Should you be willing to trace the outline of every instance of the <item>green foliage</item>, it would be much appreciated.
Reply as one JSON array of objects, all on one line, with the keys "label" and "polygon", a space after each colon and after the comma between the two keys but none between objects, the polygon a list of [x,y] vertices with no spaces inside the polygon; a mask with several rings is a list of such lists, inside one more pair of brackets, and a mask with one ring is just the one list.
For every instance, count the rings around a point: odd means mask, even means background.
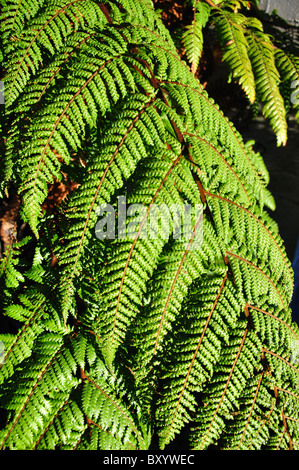
[{"label": "green foliage", "polygon": [[254,34],[252,34],[248,40],[250,55],[255,76],[257,93],[263,105],[263,113],[266,118],[269,118],[270,123],[277,136],[278,145],[285,145],[287,140],[287,131],[286,112],[283,99],[280,93],[279,86],[280,78],[275,63],[275,58],[272,44],[270,38],[264,34],[258,31]]},{"label": "green foliage", "polygon": [[283,90],[282,91],[283,96],[291,96],[290,102],[293,107],[295,111],[295,115],[297,122],[299,119],[299,105],[298,96],[299,74],[299,58],[293,54],[287,52],[280,49],[275,49],[275,57],[278,69],[282,77],[282,81],[281,85]]},{"label": "green foliage", "polygon": [[194,18],[192,24],[187,26],[182,36],[182,42],[185,49],[187,58],[191,65],[191,69],[194,74],[198,67],[200,58],[202,54],[203,48],[203,34],[202,30],[206,25],[209,18],[210,12],[210,8],[208,4],[195,0],[193,5],[194,13]]},{"label": "green foliage", "polygon": [[[256,2],[249,1],[227,0],[214,3],[214,7],[210,8],[203,0],[194,2],[194,19],[182,35],[182,41],[186,51],[187,60],[191,63],[191,70],[196,73],[205,41],[203,34],[203,29],[207,24],[215,28],[216,34],[222,50],[222,58],[229,68],[231,74],[231,78],[241,86],[250,103],[261,103],[264,117],[268,119],[271,126],[277,137],[277,146],[286,145],[287,139],[287,114],[290,108],[291,98],[294,90],[290,89],[291,84],[295,81],[298,75],[298,69],[296,65],[297,58],[282,50],[283,44],[276,43],[274,38],[264,32],[263,24],[256,15],[257,7]],[[251,10],[249,16],[247,10]],[[295,117],[298,121],[298,113]]]},{"label": "green foliage", "polygon": [[215,20],[216,29],[221,40],[221,45],[223,52],[223,59],[229,66],[232,71],[232,76],[237,80],[244,90],[251,103],[254,103],[256,98],[255,81],[254,75],[248,53],[248,44],[244,32],[244,26],[245,17],[224,11],[220,11]]},{"label": "green foliage", "polygon": [[[299,369],[294,359],[299,333],[289,310],[293,287],[293,273],[276,225],[266,211],[276,207],[267,187],[270,178],[260,155],[254,152],[252,142],[244,143],[238,131],[212,100],[177,51],[171,37],[149,0],[105,1],[84,0],[4,1],[1,24],[4,53],[6,107],[2,125],[6,129],[3,192],[15,186],[21,199],[19,219],[31,229],[30,238],[12,239],[1,261],[2,316],[16,322],[19,331],[0,335],[5,347],[4,361],[0,366],[2,428],[0,432],[0,449],[148,449],[156,434],[163,449],[189,424],[191,448],[205,449],[215,444],[224,449],[285,449],[298,447]],[[226,58],[248,94],[257,91],[275,128],[281,121],[277,88],[266,94],[263,76],[267,71],[271,85],[277,82],[273,56],[287,82],[297,76],[296,58],[271,49],[271,43],[259,28],[244,32],[245,18],[224,11],[212,14],[220,35],[233,44]],[[125,196],[128,204],[142,204],[143,214],[128,216],[126,228],[131,236],[100,240],[96,235],[100,204],[111,204],[120,220],[119,200]],[[167,233],[167,207],[201,206],[199,217],[191,216],[191,230],[186,240]],[[185,35],[193,69],[200,55],[201,43],[191,37],[203,28],[210,10],[199,1],[195,3],[194,23]],[[67,181],[76,182],[74,189],[51,211],[46,209],[50,185]],[[154,238],[143,236],[148,215],[156,203],[165,209],[157,226],[165,236]],[[245,2],[218,2],[219,7],[241,7]],[[192,250],[199,235],[203,241]],[[235,47],[240,38],[243,48]]]}]

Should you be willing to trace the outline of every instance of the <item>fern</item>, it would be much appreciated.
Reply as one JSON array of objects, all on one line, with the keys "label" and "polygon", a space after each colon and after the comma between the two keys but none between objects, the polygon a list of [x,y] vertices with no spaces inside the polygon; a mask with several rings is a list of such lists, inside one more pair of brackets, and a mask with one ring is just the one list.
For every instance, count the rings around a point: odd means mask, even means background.
[{"label": "fern", "polygon": [[249,56],[249,47],[243,30],[244,28],[243,23],[246,18],[229,12],[221,11],[217,16],[215,20],[215,24],[218,34],[221,39],[221,47],[223,51],[223,59],[228,65],[232,71],[232,75],[239,83],[244,90],[250,102],[254,103],[256,96],[256,90],[254,74]]},{"label": "fern", "polygon": [[289,106],[290,93],[283,93],[280,87],[280,82],[286,83],[285,75],[287,68],[286,62],[279,71],[277,67],[282,60],[280,56],[276,64],[276,58],[280,55],[275,53],[277,46],[271,37],[264,32],[263,24],[255,16],[246,14],[246,10],[255,8],[254,2],[232,0],[234,1],[214,2],[208,2],[212,6],[211,10],[205,1],[196,1],[194,7],[194,12],[201,11],[195,14],[194,19],[182,35],[183,45],[186,50],[186,56],[191,65],[191,70],[196,73],[204,42],[202,29],[208,22],[215,28],[222,52],[222,58],[230,70],[230,78],[239,84],[251,104],[261,102],[264,116],[269,119],[270,124],[277,137],[277,145],[285,145],[287,141],[287,133],[286,110]]},{"label": "fern", "polygon": [[276,65],[282,77],[282,87],[283,89],[282,94],[288,99],[290,104],[289,106],[294,108],[295,112],[295,117],[298,122],[299,117],[298,110],[298,100],[296,87],[298,86],[299,74],[299,66],[298,57],[294,56],[294,55],[280,49],[275,50],[275,57]]},{"label": "fern", "polygon": [[[280,49],[274,52],[271,42],[257,23],[238,11],[249,2],[223,1],[211,8],[198,1],[193,3],[193,25],[184,31],[183,41],[189,63],[183,61],[170,34],[149,0],[111,0],[100,4],[92,0],[4,2],[1,19],[7,101],[1,124],[8,132],[0,147],[5,148],[2,188],[7,192],[16,187],[21,203],[16,225],[21,221],[31,234],[20,240],[16,231],[1,261],[2,316],[13,321],[17,331],[0,334],[5,350],[0,368],[2,424],[0,449],[146,450],[157,436],[161,450],[168,446],[188,424],[191,449],[208,449],[215,445],[224,449],[293,449],[298,445],[298,370],[296,356],[299,334],[289,308],[293,287],[293,272],[277,227],[267,212],[276,205],[267,187],[270,177],[261,156],[253,150],[253,142],[246,142],[201,85],[195,73],[202,48],[202,31],[207,21],[215,22],[226,60],[251,101],[260,99],[281,143],[285,143],[284,105],[280,98],[279,78],[290,94],[290,82],[297,77],[297,58]],[[103,213],[108,207],[115,216],[115,234],[102,234]],[[190,219],[188,228],[170,212],[171,207]],[[66,197],[57,198],[49,189],[55,184],[66,190]],[[155,208],[161,210],[152,225],[148,226]]]},{"label": "fern", "polygon": [[202,30],[206,25],[209,17],[210,11],[210,7],[205,3],[200,2],[196,0],[194,3],[194,19],[191,25],[187,26],[185,31],[182,36],[182,43],[186,51],[187,58],[191,65],[191,70],[194,74],[198,67],[200,58],[202,54],[203,46],[203,34]]},{"label": "fern", "polygon": [[[253,65],[256,82],[257,92],[260,97],[263,104],[263,112],[265,117],[269,118],[271,126],[272,126],[277,136],[278,145],[285,145],[287,140],[287,132],[286,113],[283,99],[279,91],[279,84],[280,80],[278,72],[276,68],[273,48],[271,42],[267,36],[257,31],[254,36],[253,33],[248,39],[250,50],[250,55]],[[268,73],[264,73],[266,69]]]}]

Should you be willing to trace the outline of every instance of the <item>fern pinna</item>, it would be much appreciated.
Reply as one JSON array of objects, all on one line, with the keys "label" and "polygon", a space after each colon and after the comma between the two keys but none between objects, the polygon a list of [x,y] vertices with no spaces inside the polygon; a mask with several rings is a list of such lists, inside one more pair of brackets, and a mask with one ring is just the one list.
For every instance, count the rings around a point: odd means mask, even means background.
[{"label": "fern pinna", "polygon": [[[267,213],[276,206],[267,188],[269,177],[261,156],[253,150],[252,142],[244,143],[238,131],[209,96],[177,51],[172,39],[150,0],[103,1],[89,0],[6,0],[0,15],[4,55],[5,113],[1,107],[2,157],[2,197],[16,187],[20,198],[19,218],[1,261],[1,316],[11,320],[17,329],[0,335],[5,350],[0,367],[1,449],[148,449],[156,435],[163,450],[187,425],[192,449],[297,449],[299,444],[299,370],[296,360],[299,333],[289,310],[294,276],[276,225]],[[143,208],[131,236],[99,238],[96,232],[100,207],[113,207],[118,222],[123,201],[130,205],[137,204]],[[196,217],[193,213],[187,239],[166,233],[167,208],[171,206],[201,208]],[[163,208],[158,226],[165,236],[143,237],[149,213],[156,204]],[[71,184],[73,189],[53,210],[48,209],[50,187]],[[277,62],[288,78],[295,77],[294,60],[277,51]],[[228,13],[216,11],[217,21],[232,22]],[[21,223],[28,227],[26,238],[18,239]],[[253,95],[252,74],[243,84]],[[241,35],[236,19],[230,34]],[[251,51],[258,50],[260,37],[258,31]],[[127,230],[135,219],[133,213],[127,217]]]}]

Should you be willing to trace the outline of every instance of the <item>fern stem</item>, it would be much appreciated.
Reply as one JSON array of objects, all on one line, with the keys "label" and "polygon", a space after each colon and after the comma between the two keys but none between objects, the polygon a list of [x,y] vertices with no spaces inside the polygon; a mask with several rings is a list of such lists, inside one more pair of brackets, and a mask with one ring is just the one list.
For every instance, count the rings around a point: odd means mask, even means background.
[{"label": "fern stem", "polygon": [[117,299],[117,302],[114,315],[113,325],[112,332],[110,340],[110,344],[113,344],[115,328],[117,315],[124,281],[130,260],[132,256],[133,251],[140,235],[144,224],[146,220],[150,210],[156,199],[160,191],[168,177],[178,163],[179,163],[183,156],[181,153],[180,156],[175,160],[162,181],[159,187],[147,208],[144,218],[140,224],[139,229],[134,240],[132,245],[126,262],[121,280],[120,286]]},{"label": "fern stem", "polygon": [[203,0],[213,8],[218,9],[222,8],[220,7],[215,5],[212,0]]},{"label": "fern stem", "polygon": [[291,367],[299,374],[299,369],[297,368],[287,360],[278,354],[274,352],[267,349],[263,348],[263,352],[266,354],[269,354],[277,358],[287,364],[287,365]]},{"label": "fern stem", "polygon": [[282,305],[285,310],[287,308],[283,300],[280,292],[278,288],[274,283],[270,277],[260,268],[245,258],[238,255],[232,253],[228,251],[227,254],[227,255],[240,260],[241,261],[246,263],[251,266],[265,276],[272,285],[277,292],[278,295],[280,299]]},{"label": "fern stem", "polygon": [[237,447],[237,450],[239,450],[241,444],[244,437],[250,420],[253,410],[258,394],[261,384],[264,375],[264,371],[261,372],[257,387],[252,403],[248,417],[239,443]]},{"label": "fern stem", "polygon": [[188,369],[187,373],[181,392],[180,392],[176,407],[174,411],[171,423],[169,427],[168,432],[165,438],[165,441],[167,441],[168,436],[171,431],[179,405],[183,396],[184,391],[187,385],[188,379],[192,369],[195,360],[207,329],[209,323],[213,313],[215,309],[224,287],[225,283],[227,279],[227,275],[226,273],[223,280],[216,298],[214,303],[211,309],[205,324],[200,338],[194,353]]},{"label": "fern stem", "polygon": [[292,396],[298,400],[299,402],[299,396],[290,391],[277,386],[276,389],[283,392],[288,394]]},{"label": "fern stem", "polygon": [[248,309],[252,309],[254,310],[262,313],[269,316],[285,325],[292,333],[299,342],[299,338],[297,334],[288,323],[287,323],[278,317],[264,310],[254,306],[247,304]]},{"label": "fern stem", "polygon": [[245,342],[246,337],[248,332],[248,328],[246,328],[239,348],[235,358],[231,369],[227,380],[222,394],[218,403],[215,411],[212,418],[211,419],[208,429],[202,442],[201,441],[201,446],[203,446],[210,432],[213,423],[223,400],[230,381],[235,367],[240,355]]},{"label": "fern stem", "polygon": [[[281,412],[284,427],[289,439],[290,445],[290,450],[293,450],[293,445],[291,436],[289,430],[286,418],[286,417],[283,409]],[[277,387],[275,385],[274,390],[274,391],[276,399],[278,399]]]},{"label": "fern stem", "polygon": [[144,442],[142,438],[142,437],[132,421],[124,412],[114,400],[98,385],[87,375],[84,372],[84,378],[89,382],[103,394],[120,412],[129,423],[138,438],[139,442],[141,443],[143,448],[145,448]]}]

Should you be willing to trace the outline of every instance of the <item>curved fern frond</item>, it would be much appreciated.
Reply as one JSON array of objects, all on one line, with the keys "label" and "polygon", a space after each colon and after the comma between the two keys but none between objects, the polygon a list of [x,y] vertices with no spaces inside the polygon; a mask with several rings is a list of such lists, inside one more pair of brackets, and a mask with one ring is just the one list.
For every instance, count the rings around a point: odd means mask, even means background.
[{"label": "curved fern frond", "polygon": [[20,241],[15,240],[14,227],[11,232],[13,232],[11,236],[9,245],[6,248],[3,256],[0,261],[0,277],[2,285],[5,284],[7,289],[16,289],[19,285],[19,284],[25,280],[20,270],[16,269],[19,263],[19,258],[21,249],[29,242],[30,238],[31,237],[27,237]]},{"label": "curved fern frond", "polygon": [[[179,201],[179,194],[176,188],[178,179],[175,171],[180,168],[182,157],[171,154],[167,157],[166,150],[161,157],[162,164],[159,165],[159,179],[156,173],[157,157],[146,163],[142,169],[142,179],[147,182],[145,188],[143,181],[140,190],[135,182],[136,189],[133,200],[138,200],[144,207],[143,214],[140,214],[136,221],[136,232],[132,234],[130,227],[135,222],[128,219],[128,238],[117,244],[116,251],[112,251],[112,255],[103,271],[105,277],[102,281],[103,306],[109,302],[105,310],[104,325],[105,330],[103,334],[107,336],[106,357],[113,359],[117,347],[123,339],[128,325],[128,313],[131,322],[133,320],[132,311],[126,307],[128,296],[135,305],[133,309],[137,314],[138,308],[138,303],[141,304],[142,296],[146,289],[146,284],[153,274],[154,269],[157,265],[160,253],[169,236],[166,232],[162,238],[155,236],[143,240],[145,233],[148,229],[148,216],[152,216],[151,209],[156,206],[167,209],[166,201],[170,199]],[[167,215],[162,213],[161,217],[166,219],[160,228],[162,236],[166,228],[168,222]],[[138,271],[138,265],[143,266],[143,271]],[[116,256],[117,262],[113,261]],[[147,179],[143,177],[147,174]]]},{"label": "curved fern frond", "polygon": [[[93,437],[84,437],[83,441],[77,448],[85,448],[86,443],[92,441],[96,438],[101,445],[96,447],[105,450],[111,448],[115,449],[136,449],[144,450],[148,445],[146,438],[143,434],[143,430],[139,430],[134,421],[134,419],[129,411],[124,405],[121,400],[117,400],[110,390],[99,380],[96,382],[90,378],[86,378],[82,394],[83,410],[93,426]],[[96,429],[103,431],[100,436],[95,436],[99,431],[95,433]],[[113,421],[111,421],[111,413],[113,416]]]},{"label": "curved fern frond", "polygon": [[243,29],[244,29],[243,24],[247,18],[223,10],[217,14],[214,20],[218,36],[221,42],[221,46],[223,53],[223,59],[228,65],[231,71],[233,78],[236,79],[246,94],[250,102],[254,104],[256,97],[256,92],[255,79],[249,55],[248,47],[249,48]]},{"label": "curved fern frond", "polygon": [[[247,179],[242,179],[243,190],[240,195],[242,201],[246,206],[246,200],[252,203],[255,198],[263,205],[266,201],[273,207],[273,202],[269,197],[266,190],[267,172],[262,164],[261,166],[250,146],[245,146],[239,133],[235,128],[232,123],[228,121],[219,108],[207,95],[205,91],[195,83],[188,84],[178,81],[163,81],[162,86],[170,96],[180,100],[180,104],[184,101],[188,107],[190,113],[195,122],[195,126],[199,128],[199,132],[193,132],[190,136],[186,135],[191,142],[192,140],[191,152],[195,153],[197,145],[198,137],[202,131],[207,136],[207,140],[206,144],[200,146],[205,148],[210,147],[213,151],[213,146],[217,153],[217,141],[214,146],[214,138],[216,134],[221,156],[216,156],[217,160],[220,158],[226,163],[221,168],[226,170],[231,167],[229,174],[247,174]],[[228,155],[239,155],[240,159],[235,157],[231,159]],[[223,155],[222,148],[226,148],[227,156]],[[254,192],[251,196],[249,192]],[[205,119],[200,118],[204,115]],[[205,165],[209,160],[207,159]]]},{"label": "curved fern frond", "polygon": [[13,379],[7,385],[2,385],[1,395],[0,399],[3,407],[5,400],[5,396],[12,393],[14,398],[10,406],[11,417],[7,428],[0,433],[0,444],[1,448],[17,448],[30,449],[35,438],[42,430],[45,423],[51,416],[51,412],[56,412],[55,406],[59,408],[75,384],[78,380],[73,375],[74,367],[75,363],[70,354],[65,351],[65,358],[63,352],[61,335],[52,333],[40,335],[37,341],[35,349],[35,359],[34,363],[27,359],[27,363],[22,372],[14,374]]},{"label": "curved fern frond", "polygon": [[[196,297],[197,288],[195,282],[187,304],[183,308],[179,326],[175,333],[175,355],[164,358],[164,364],[168,366],[163,375],[162,386],[163,400],[158,401],[156,414],[159,427],[161,427],[161,443],[163,447],[172,440],[175,434],[179,432],[183,425],[191,420],[190,411],[194,412],[197,406],[195,394],[202,390],[206,381],[212,376],[213,368],[219,357],[222,341],[227,341],[228,335],[228,329],[226,322],[232,327],[239,313],[239,306],[237,306],[235,317],[223,318],[220,312],[225,313],[225,304],[231,296],[226,297],[225,290],[230,291],[227,275],[211,277],[207,274],[204,278],[205,287],[197,282],[198,287],[204,291],[203,301],[198,304]],[[183,363],[177,363],[176,358],[180,353],[184,353],[185,359]],[[172,365],[169,368],[168,362]]]},{"label": "curved fern frond", "polygon": [[5,81],[6,89],[6,103],[8,108],[12,105],[15,100],[25,88],[32,73],[33,75],[44,62],[43,55],[46,52],[51,55],[62,46],[68,35],[77,30],[84,23],[91,26],[105,24],[107,21],[99,6],[91,0],[75,0],[68,2],[63,0],[57,3],[53,3],[52,8],[47,7],[44,12],[35,18],[28,26],[27,30],[22,31],[22,38],[17,41],[17,45],[13,43],[12,51],[9,51],[12,55],[7,72]]},{"label": "curved fern frond", "polygon": [[[87,62],[84,71],[80,60],[77,67],[74,63],[73,79],[69,77],[68,84],[52,99],[52,103],[37,113],[28,130],[30,139],[23,149],[24,163],[22,170],[24,210],[24,216],[29,222],[33,231],[37,234],[36,226],[41,205],[47,193],[47,183],[51,182],[53,177],[60,179],[59,169],[62,161],[69,163],[71,151],[75,151],[79,148],[87,125],[95,126],[98,114],[104,114],[110,107],[108,95],[116,102],[120,96],[126,94],[126,90],[119,82],[117,87],[113,79],[118,61],[124,52],[121,44],[114,48],[111,37],[109,49],[105,47],[105,58],[98,60],[92,57],[92,46],[89,50],[90,56],[85,58],[94,61],[91,65]],[[76,82],[76,86],[72,86],[72,80]],[[127,67],[122,67],[124,74]]]},{"label": "curved fern frond", "polygon": [[194,18],[191,24],[185,27],[187,28],[182,35],[182,43],[185,50],[186,54],[188,60],[191,65],[191,70],[194,74],[198,67],[199,61],[202,54],[203,46],[203,35],[202,30],[206,25],[209,18],[210,10],[209,5],[200,1],[195,0],[193,8],[194,10]]},{"label": "curved fern frond", "polygon": [[[69,243],[59,256],[61,266],[65,266],[61,287],[63,312],[67,312],[70,304],[73,281],[74,277],[81,271],[81,253],[90,236],[91,229],[94,229],[97,219],[97,210],[100,205],[109,203],[111,197],[115,191],[121,187],[123,174],[127,177],[135,170],[138,161],[146,154],[145,145],[154,138],[162,143],[163,135],[159,135],[160,125],[155,132],[149,135],[143,123],[149,121],[149,116],[157,122],[159,118],[154,109],[152,97],[145,98],[141,95],[136,95],[134,99],[122,104],[122,111],[115,121],[115,125],[109,125],[110,129],[103,132],[102,145],[99,150],[99,162],[94,162],[91,166],[91,172],[89,178],[71,200],[70,210],[76,210],[75,218],[79,220],[74,223],[68,236]],[[85,196],[83,200],[81,194]],[[134,153],[130,154],[133,149]]]},{"label": "curved fern frond", "polygon": [[275,49],[275,60],[278,71],[279,70],[282,80],[282,89],[285,94],[285,102],[289,102],[291,107],[293,107],[295,111],[295,116],[298,121],[299,119],[299,111],[298,107],[299,103],[298,95],[299,79],[299,59],[295,56],[284,51],[280,49]]},{"label": "curved fern frond", "polygon": [[59,330],[59,319],[57,314],[55,315],[54,310],[49,306],[45,307],[46,299],[41,293],[38,296],[35,292],[34,294],[25,296],[20,298],[21,304],[9,306],[5,311],[6,315],[23,324],[18,333],[7,338],[4,336],[5,353],[3,361],[0,365],[0,379],[1,383],[12,375],[16,366],[20,364],[25,359],[31,355],[33,344],[36,339],[44,330],[43,321],[46,322],[49,314],[46,310],[51,311],[51,316],[53,316],[57,322],[57,327]]},{"label": "curved fern frond", "polygon": [[212,443],[216,443],[225,425],[226,420],[232,419],[232,415],[238,408],[238,400],[242,393],[246,382],[253,373],[255,368],[258,364],[262,352],[262,348],[255,333],[250,333],[247,327],[244,331],[244,325],[238,324],[233,331],[228,345],[222,349],[222,353],[218,363],[215,367],[215,371],[211,381],[211,389],[208,397],[203,394],[203,399],[204,405],[201,409],[197,417],[199,424],[193,430],[191,436],[191,444],[194,449],[205,449]]},{"label": "curved fern frond", "polygon": [[266,34],[256,30],[256,31],[251,30],[246,36],[247,41],[249,45],[248,53],[252,64],[255,80],[257,96],[263,105],[263,113],[265,117],[269,119],[270,124],[276,134],[278,146],[282,145],[286,145],[287,139],[287,133],[286,112],[283,99],[281,95],[279,87],[280,81],[280,77],[276,67],[273,46],[269,38]]},{"label": "curved fern frond", "polygon": [[0,20],[3,42],[8,42],[12,39],[16,40],[17,35],[21,33],[24,27],[24,18],[27,20],[32,19],[44,4],[44,0],[33,1],[31,0],[23,1],[25,0],[3,0]]}]

